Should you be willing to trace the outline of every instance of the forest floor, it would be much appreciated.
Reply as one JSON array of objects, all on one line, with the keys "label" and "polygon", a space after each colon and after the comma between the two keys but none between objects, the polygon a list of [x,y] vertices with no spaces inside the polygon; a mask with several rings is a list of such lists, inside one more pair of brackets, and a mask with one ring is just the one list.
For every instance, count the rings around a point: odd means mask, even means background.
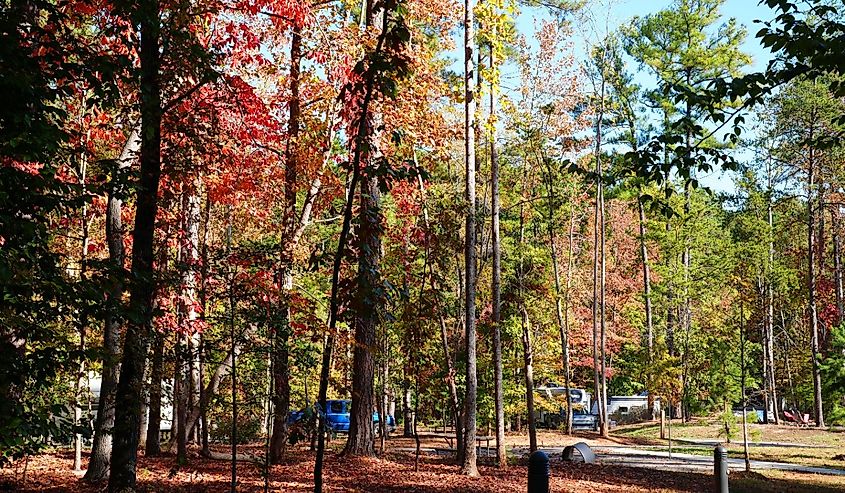
[{"label": "forest floor", "polygon": [[[345,441],[341,438],[330,442],[324,473],[326,492],[422,492],[431,493],[464,492],[469,493],[526,491],[527,474],[524,456],[515,458],[511,466],[504,470],[495,469],[482,450],[479,467],[482,478],[468,478],[459,474],[459,468],[450,458],[431,454],[421,454],[418,473],[414,471],[414,455],[394,451],[414,446],[414,439],[392,437],[388,442],[388,452],[379,458],[341,459],[338,454]],[[710,491],[713,483],[712,474],[649,469],[612,465],[595,465],[563,462],[554,456],[551,465],[551,489],[555,492],[617,492],[634,493],[650,491],[677,492],[693,492]],[[230,492],[230,462],[203,458],[192,453],[188,465],[176,469],[175,457],[167,455],[156,458],[139,457],[138,468],[139,492]],[[22,483],[24,463],[0,471],[0,491],[30,491],[91,493],[104,491],[104,485],[88,485],[80,480],[81,474],[72,472],[72,452],[59,450],[30,458],[26,466],[26,483]],[[839,477],[766,470],[759,473],[731,473],[731,492],[845,492],[845,479]],[[301,447],[293,447],[286,463],[270,468],[269,490],[276,492],[312,492],[314,454]],[[597,447],[621,443],[630,446],[655,446],[641,443],[651,441],[651,437],[626,437],[627,434],[647,434],[647,430],[627,431],[623,428],[615,430],[622,435],[606,440],[590,434],[568,437],[558,432],[542,430],[538,438],[545,447],[555,447],[586,440]],[[263,492],[264,479],[261,462],[238,462],[238,492]],[[508,447],[521,448],[525,434],[508,434]],[[240,451],[260,458],[264,454],[260,446],[243,446]],[[424,440],[423,447],[444,447],[447,441],[435,437]],[[227,447],[219,446],[217,451],[225,452]]]}]

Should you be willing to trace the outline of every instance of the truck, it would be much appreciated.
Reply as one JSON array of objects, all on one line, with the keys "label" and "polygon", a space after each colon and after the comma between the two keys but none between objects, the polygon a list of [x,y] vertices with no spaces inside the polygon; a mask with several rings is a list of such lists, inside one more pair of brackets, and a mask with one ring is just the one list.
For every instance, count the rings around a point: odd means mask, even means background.
[{"label": "truck", "polygon": [[[326,427],[334,433],[348,433],[350,424],[351,400],[337,399],[331,399],[326,401],[327,410],[325,414]],[[303,419],[307,415],[305,410],[290,412],[287,420],[289,425],[296,423]],[[388,432],[393,432],[396,427],[395,418],[389,414],[387,417],[387,424]],[[376,432],[378,432],[380,420],[378,412],[373,412],[373,422]],[[318,404],[314,403],[314,408],[317,408]]]}]

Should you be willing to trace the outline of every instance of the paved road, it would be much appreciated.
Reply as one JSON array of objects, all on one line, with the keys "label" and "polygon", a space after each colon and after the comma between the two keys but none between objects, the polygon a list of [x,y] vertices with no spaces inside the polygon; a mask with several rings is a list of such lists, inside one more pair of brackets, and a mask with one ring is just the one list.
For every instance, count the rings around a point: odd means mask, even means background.
[{"label": "paved road", "polygon": [[[600,447],[595,448],[599,462],[606,464],[623,464],[628,466],[666,469],[680,471],[713,472],[713,457],[693,454],[673,453],[670,459],[668,452],[615,447],[611,449]],[[777,470],[841,476],[845,477],[845,470],[824,467],[808,466],[788,463],[754,460],[750,460],[752,470]],[[745,459],[733,458],[728,458],[729,470],[741,471],[745,469]]]},{"label": "paved road", "polygon": [[[672,453],[670,457],[668,452],[651,450],[621,446],[598,446],[592,447],[596,455],[598,464],[612,464],[682,472],[713,473],[713,456],[709,456],[681,453]],[[778,462],[751,460],[752,470],[777,470],[816,474],[832,475],[845,477],[845,470]],[[728,458],[729,469],[735,471],[743,471],[745,467],[744,459]],[[563,447],[541,447],[541,450],[552,456],[559,455],[563,452]],[[513,453],[520,455],[529,453],[526,447],[512,449]]]},{"label": "paved road", "polygon": [[[750,447],[773,447],[796,448],[818,449],[831,448],[838,448],[836,447],[821,445],[812,445],[789,442],[748,442]],[[673,438],[673,442],[676,442],[688,444],[712,446],[714,447],[724,442],[723,441],[714,439],[708,439],[686,438],[680,437],[682,438]],[[735,441],[734,444],[741,444],[741,441]]]},{"label": "paved road", "polygon": [[[713,456],[709,456],[683,453],[672,453],[670,457],[668,452],[621,446],[597,446],[592,448],[596,454],[597,462],[601,464],[612,465],[620,465],[681,472],[692,472],[712,474],[713,470]],[[752,470],[776,470],[815,474],[821,474],[845,477],[845,470],[824,467],[806,466],[790,463],[754,460],[750,460]],[[728,458],[729,469],[733,471],[745,471],[745,464],[744,459],[736,458]],[[423,447],[420,452],[441,455],[446,455],[454,453],[454,449],[442,448],[431,448]],[[553,457],[560,457],[563,451],[563,447],[539,447],[542,451]],[[528,447],[515,447],[508,452],[518,455],[528,455]],[[394,450],[410,453],[414,453],[415,448],[400,448]],[[483,447],[479,447],[478,453],[481,458],[488,451]],[[489,451],[494,454],[495,450]]]}]

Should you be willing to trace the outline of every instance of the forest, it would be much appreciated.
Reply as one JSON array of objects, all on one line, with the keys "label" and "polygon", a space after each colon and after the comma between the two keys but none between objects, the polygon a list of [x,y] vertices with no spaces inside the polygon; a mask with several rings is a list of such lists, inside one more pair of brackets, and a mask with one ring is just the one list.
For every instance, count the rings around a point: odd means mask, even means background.
[{"label": "forest", "polygon": [[[0,30],[0,490],[111,491],[522,491],[528,452],[583,440],[673,449],[673,437],[705,422],[728,445],[744,434],[745,470],[752,470],[748,442],[782,432],[802,442],[845,447],[845,281],[843,277],[845,171],[845,4],[839,0],[675,0],[660,2],[594,0],[122,0],[1,0]],[[703,475],[654,476],[652,484],[628,470],[554,464],[552,475],[564,482],[610,475],[597,491],[648,491],[655,483],[669,491],[701,491],[713,482]],[[636,410],[618,407],[618,396],[639,396],[645,403]],[[845,471],[841,450],[817,465]],[[349,419],[341,433],[333,415],[337,402]],[[221,478],[198,486],[200,465]],[[647,443],[630,440],[643,430],[655,430]],[[368,484],[344,481],[372,470]],[[576,483],[560,482],[553,491],[573,491]]]}]

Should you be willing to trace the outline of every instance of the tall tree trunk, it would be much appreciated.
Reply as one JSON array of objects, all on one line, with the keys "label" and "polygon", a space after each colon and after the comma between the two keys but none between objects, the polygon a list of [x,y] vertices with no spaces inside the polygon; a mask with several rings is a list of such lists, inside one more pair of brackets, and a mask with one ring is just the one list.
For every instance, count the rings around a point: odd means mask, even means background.
[{"label": "tall tree trunk", "polygon": [[[352,219],[355,192],[360,176],[360,167],[366,141],[367,129],[369,118],[369,108],[373,95],[376,72],[372,67],[368,67],[365,78],[364,95],[361,105],[361,112],[358,118],[354,149],[350,166],[352,175],[349,181],[349,186],[338,244],[333,263],[328,328],[324,346],[321,365],[320,384],[318,394],[318,406],[325,411],[327,395],[331,360],[334,343],[334,333],[336,328],[339,305],[338,293],[340,272]],[[318,413],[317,451],[314,469],[314,493],[321,493],[323,484],[322,474],[325,446],[325,436],[323,432],[325,425],[325,413]],[[381,33],[376,48],[376,53],[380,53],[384,43],[384,32]]]},{"label": "tall tree trunk", "polygon": [[[637,201],[638,211],[640,253],[641,257],[643,272],[643,289],[646,329],[647,353],[649,366],[652,366],[654,361],[654,337],[652,307],[650,272],[650,268],[648,250],[646,239],[646,217],[642,197],[641,188],[638,187]],[[651,419],[655,419],[656,413],[654,395],[654,389],[650,387],[646,389],[648,393],[648,407],[651,415]]]},{"label": "tall tree trunk", "polygon": [[[491,125],[490,148],[491,182],[491,219],[492,261],[492,313],[493,335],[493,360],[494,372],[496,443],[496,451],[497,463],[500,468],[508,465],[505,444],[504,400],[503,381],[501,327],[501,253],[500,230],[499,164],[496,143],[497,138],[495,124]],[[494,121],[496,113],[496,96],[494,84],[490,82],[490,114]],[[490,52],[490,63],[492,67],[496,65],[492,46]]]},{"label": "tall tree trunk", "polygon": [[464,21],[465,36],[464,41],[465,57],[464,61],[465,103],[465,155],[466,193],[465,197],[467,209],[465,232],[465,319],[466,341],[466,371],[465,380],[466,388],[463,417],[464,437],[461,473],[471,476],[479,476],[476,461],[477,450],[476,445],[477,377],[475,292],[476,286],[476,203],[475,142],[476,132],[475,113],[476,107],[475,94],[475,70],[474,63],[475,51],[474,10],[475,4],[474,0],[465,0]]},{"label": "tall tree trunk", "polygon": [[[461,411],[455,379],[456,374],[449,348],[448,331],[439,294],[441,290],[434,276],[431,276],[431,289],[435,294],[434,298],[439,321],[441,341],[447,372],[447,383],[455,426],[457,456],[460,456],[462,450],[463,431]],[[425,244],[427,259],[429,255],[431,227],[426,197],[426,191],[421,174],[418,174],[418,185],[422,199],[422,211],[425,229],[426,239]],[[416,149],[413,153],[414,165],[419,170],[416,154]],[[444,434],[445,432],[445,418],[444,420]]]},{"label": "tall tree trunk", "polygon": [[[232,492],[237,491],[237,460],[238,438],[238,411],[237,348],[239,344],[239,339],[236,334],[236,322],[237,302],[235,296],[234,285],[237,271],[228,263],[225,269],[226,286],[228,302],[226,320],[228,326],[231,361],[231,425],[230,432],[231,468],[230,483]],[[232,205],[226,207],[225,253],[228,258],[231,254],[233,238],[232,215]]]},{"label": "tall tree trunk", "polygon": [[161,106],[159,72],[160,63],[159,40],[159,0],[139,0],[135,15],[140,27],[141,116],[142,124],[140,158],[140,187],[137,193],[135,221],[133,232],[132,272],[130,287],[129,312],[136,316],[128,321],[116,399],[115,431],[113,441],[109,490],[122,493],[135,490],[136,462],[143,395],[143,375],[146,362],[153,312],[154,279],[153,272],[153,242],[158,204],[157,199],[161,169]]},{"label": "tall tree trunk", "polygon": [[[278,275],[280,288],[278,313],[280,318],[275,330],[273,358],[273,430],[270,442],[270,462],[277,465],[284,456],[288,436],[287,417],[290,407],[290,366],[289,362],[290,318],[290,308],[289,295],[292,288],[292,261],[293,245],[283,245],[280,257],[280,265]],[[285,235],[289,240],[296,226],[297,175],[299,170],[298,147],[301,114],[300,105],[300,67],[302,56],[302,46],[301,25],[295,21],[292,26],[290,52],[290,94],[288,103],[289,111],[285,176]]]},{"label": "tall tree trunk", "polygon": [[768,359],[768,367],[769,371],[768,378],[775,424],[779,425],[779,409],[777,387],[775,375],[776,371],[774,356],[774,281],[773,277],[774,267],[774,244],[773,199],[773,181],[771,160],[767,160],[767,212],[768,234],[768,254],[766,288],[766,336],[765,340],[766,344],[765,352]]},{"label": "tall tree trunk", "polygon": [[[815,207],[814,202],[815,174],[814,152],[811,147],[809,151],[808,174],[807,226],[808,236],[808,277],[807,281],[808,295],[808,305],[811,329],[811,354],[812,374],[814,393],[814,410],[817,427],[824,427],[823,401],[819,363],[819,329],[816,294],[816,280],[814,256],[815,252]],[[812,130],[809,138],[812,139]]]},{"label": "tall tree trunk", "polygon": [[[607,407],[607,331],[606,308],[606,261],[607,257],[606,248],[606,229],[604,187],[602,182],[599,189],[600,219],[601,271],[600,284],[600,314],[601,336],[601,397],[602,415],[606,418],[602,421],[601,434],[604,437],[608,437],[609,431],[609,419]],[[603,180],[602,175],[599,180]]]},{"label": "tall tree trunk", "polygon": [[[572,434],[572,420],[573,416],[571,397],[569,331],[569,292],[571,288],[571,277],[574,234],[574,204],[570,204],[570,209],[568,235],[568,247],[566,293],[562,293],[554,223],[556,216],[557,205],[552,166],[547,164],[548,179],[549,213],[547,225],[554,279],[556,316],[560,334],[562,363],[566,395],[566,413],[565,422],[567,434]],[[565,308],[561,299],[565,296]]]},{"label": "tall tree trunk", "polygon": [[[525,273],[524,262],[525,218],[524,200],[520,206],[519,233],[518,245],[519,249],[519,260],[517,268],[519,306],[521,319],[523,353],[525,392],[530,452],[537,451],[536,426],[534,408],[533,358],[530,322],[526,304],[526,294],[524,286]],[[523,195],[527,192],[526,188],[528,171],[526,166],[523,176]]]},{"label": "tall tree trunk", "polygon": [[125,252],[123,240],[122,208],[123,198],[121,182],[126,171],[131,165],[140,147],[140,129],[138,124],[133,123],[130,133],[118,159],[109,187],[105,223],[106,242],[108,246],[110,267],[113,271],[108,294],[109,307],[104,320],[102,371],[102,379],[93,442],[87,470],[84,479],[89,482],[98,482],[106,478],[109,468],[115,412],[115,391],[119,375],[121,318],[120,308],[125,282]]},{"label": "tall tree trunk", "polygon": [[843,320],[843,313],[845,313],[845,302],[843,292],[842,260],[841,231],[841,214],[838,204],[832,212],[833,234],[834,276],[837,324],[841,324]]},{"label": "tall tree trunk", "polygon": [[184,464],[187,460],[187,445],[190,430],[188,423],[189,408],[193,408],[195,403],[194,389],[198,384],[194,371],[198,345],[196,323],[198,317],[196,292],[197,288],[197,275],[196,268],[199,261],[199,237],[200,207],[198,194],[199,180],[196,179],[182,191],[182,225],[179,237],[179,268],[181,272],[180,293],[178,311],[178,320],[180,328],[176,350],[176,372],[174,380],[176,390],[174,394],[178,417],[176,425],[175,441],[177,450],[177,464]]},{"label": "tall tree trunk", "polygon": [[[74,404],[74,425],[82,427],[82,398],[90,399],[86,384],[86,360],[84,354],[86,350],[87,322],[87,309],[83,307],[79,311],[77,320],[79,339],[78,347],[80,354],[77,370],[77,377]],[[87,274],[87,255],[89,240],[89,229],[87,215],[88,211],[87,204],[83,204],[80,213],[80,253],[78,277],[80,282],[85,282]],[[82,464],[82,456],[83,438],[81,433],[76,433],[74,440],[74,460],[73,467],[74,471],[80,471]],[[78,173],[82,194],[86,194],[87,168],[87,156],[84,152],[80,158],[80,167]]]},{"label": "tall tree trunk", "polygon": [[[205,187],[205,204],[202,215],[202,229],[200,253],[200,289],[201,319],[204,325],[208,306],[207,286],[208,272],[208,256],[209,226],[211,211],[210,195]],[[199,404],[192,412],[198,413],[201,428],[200,433],[202,445],[201,454],[206,455],[210,454],[207,412],[207,392],[203,386],[207,353],[206,349],[205,332],[200,334],[199,356],[200,360],[199,373]]]},{"label": "tall tree trunk", "polygon": [[595,170],[596,174],[596,191],[594,217],[593,294],[592,312],[593,320],[593,361],[595,397],[599,414],[600,429],[603,436],[607,436],[607,420],[603,385],[604,379],[604,360],[600,358],[599,339],[602,339],[602,353],[604,349],[604,306],[603,302],[604,282],[604,233],[603,186],[601,154],[602,136],[602,124],[604,110],[605,84],[606,84],[603,66],[600,84],[600,98],[598,114],[596,120]]},{"label": "tall tree trunk", "polygon": [[[378,295],[380,282],[381,233],[380,192],[377,178],[372,166],[380,158],[379,141],[380,116],[374,111],[369,113],[362,128],[365,132],[361,137],[366,143],[362,159],[365,169],[362,175],[359,212],[358,241],[359,258],[356,285],[355,314],[353,320],[355,339],[352,374],[352,393],[349,432],[344,455],[374,455],[374,437],[373,414],[376,399],[374,390],[376,337],[382,301]],[[365,0],[364,27],[375,26],[384,29],[375,9],[375,3],[371,0]]]},{"label": "tall tree trunk", "polygon": [[169,451],[172,451],[174,444],[176,449],[176,461],[177,465],[185,464],[187,460],[187,432],[186,425],[188,409],[188,398],[189,386],[186,377],[188,369],[188,339],[186,334],[181,333],[177,335],[174,347],[175,358],[174,371],[173,404],[176,418],[173,425],[172,436],[169,446]]},{"label": "tall tree trunk", "polygon": [[356,300],[356,311],[354,319],[355,341],[353,358],[352,405],[348,440],[344,452],[349,455],[374,455],[374,444],[373,410],[375,406],[374,377],[375,369],[374,354],[376,346],[376,334],[380,301],[377,297],[377,287],[380,281],[377,272],[380,260],[381,237],[380,232],[379,193],[376,177],[366,176],[362,182],[362,190],[360,196],[360,207],[361,215],[358,235],[360,239]]}]

